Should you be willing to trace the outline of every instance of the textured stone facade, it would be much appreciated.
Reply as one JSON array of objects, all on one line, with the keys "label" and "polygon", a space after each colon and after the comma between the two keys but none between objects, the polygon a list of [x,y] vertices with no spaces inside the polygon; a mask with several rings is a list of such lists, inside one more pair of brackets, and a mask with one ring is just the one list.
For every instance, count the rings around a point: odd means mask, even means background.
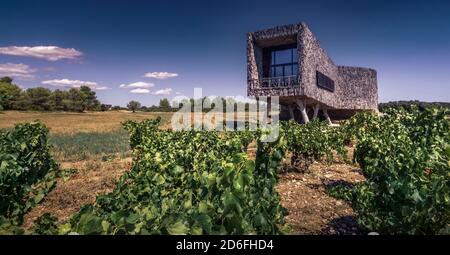
[{"label": "textured stone facade", "polygon": [[[297,100],[301,100],[310,106],[317,104],[321,105],[323,109],[364,110],[376,110],[378,102],[376,70],[366,68],[337,66],[321,47],[318,41],[305,23],[291,25],[281,26],[250,33],[247,36],[248,96],[280,96],[280,103],[287,105],[293,104]],[[297,45],[298,55],[298,72],[297,81],[289,86],[281,87],[273,87],[261,86],[263,77],[263,49],[271,47],[291,44],[294,43]],[[334,81],[334,91],[332,92],[317,86],[316,75],[317,70]]]},{"label": "textured stone facade", "polygon": [[340,106],[336,108],[345,109],[377,109],[378,105],[377,78],[377,74],[375,70],[367,68],[355,67],[338,66],[341,87]]}]

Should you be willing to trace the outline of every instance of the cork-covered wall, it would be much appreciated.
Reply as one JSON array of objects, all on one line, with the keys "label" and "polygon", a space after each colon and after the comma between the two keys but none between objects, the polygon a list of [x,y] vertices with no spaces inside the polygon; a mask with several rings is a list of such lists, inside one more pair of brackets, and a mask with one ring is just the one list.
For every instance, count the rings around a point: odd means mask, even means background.
[{"label": "cork-covered wall", "polygon": [[346,109],[371,109],[376,110],[378,107],[377,78],[377,74],[375,70],[367,68],[357,67],[338,66],[338,68],[340,79],[340,106],[337,108]]},{"label": "cork-covered wall", "polygon": [[[280,26],[247,34],[248,92],[248,96],[282,96],[289,101],[293,101],[290,97],[296,98],[309,99],[310,102],[318,102],[328,108],[335,109],[365,109],[376,110],[378,102],[376,71],[372,69],[355,67],[349,67],[337,66],[321,47],[318,41],[308,27],[304,23],[291,25]],[[290,87],[276,88],[263,88],[260,83],[262,76],[263,48],[289,44],[296,43],[299,57],[298,74],[298,82]],[[335,87],[334,92],[329,91],[318,87],[316,80],[316,71],[323,73],[334,81]]]},{"label": "cork-covered wall", "polygon": [[[305,26],[301,33],[298,34],[298,39],[301,50],[300,64],[301,80],[300,85],[303,87],[304,95],[320,102],[330,107],[335,108],[339,107],[339,98],[341,94],[338,69],[331,59],[320,46],[319,43],[310,30]],[[335,84],[335,91],[333,92],[317,87],[316,80],[316,70],[324,74],[333,80]]]}]

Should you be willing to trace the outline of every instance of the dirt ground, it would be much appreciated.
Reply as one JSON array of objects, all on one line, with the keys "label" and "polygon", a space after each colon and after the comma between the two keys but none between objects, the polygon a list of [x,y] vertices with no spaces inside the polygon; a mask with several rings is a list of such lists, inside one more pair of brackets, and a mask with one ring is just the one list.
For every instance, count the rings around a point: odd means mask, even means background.
[{"label": "dirt ground", "polygon": [[115,159],[111,161],[104,162],[99,160],[93,160],[81,161],[73,163],[66,162],[61,164],[62,171],[70,172],[70,169],[76,169],[78,170],[66,179],[58,178],[56,187],[46,196],[42,202],[25,215],[23,227],[27,229],[33,225],[33,223],[37,218],[45,213],[50,213],[57,217],[60,222],[68,220],[71,215],[79,210],[83,205],[93,203],[98,195],[109,193],[114,189],[115,183],[120,177],[124,173],[130,169],[132,160],[130,157],[125,159]]},{"label": "dirt ground", "polygon": [[349,204],[344,201],[330,197],[326,192],[326,186],[338,183],[346,183],[353,184],[365,180],[358,168],[345,164],[333,164],[329,166],[319,163],[314,163],[306,173],[298,173],[294,172],[282,174],[277,189],[281,196],[283,206],[287,209],[289,214],[286,217],[286,221],[290,228],[292,234],[343,234],[348,235],[365,233],[358,226],[356,221],[355,214]]}]

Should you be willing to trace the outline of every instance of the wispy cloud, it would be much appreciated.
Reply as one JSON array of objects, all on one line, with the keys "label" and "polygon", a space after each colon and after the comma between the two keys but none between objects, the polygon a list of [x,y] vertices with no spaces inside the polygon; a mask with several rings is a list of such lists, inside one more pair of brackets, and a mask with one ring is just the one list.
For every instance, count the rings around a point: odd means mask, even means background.
[{"label": "wispy cloud", "polygon": [[100,86],[98,87],[92,88],[95,90],[107,90],[112,89],[106,86]]},{"label": "wispy cloud", "polygon": [[148,89],[141,88],[137,88],[132,90],[131,89],[130,93],[137,94],[146,94],[150,93],[150,90]]},{"label": "wispy cloud", "polygon": [[147,89],[155,86],[154,85],[153,83],[149,83],[138,81],[140,82],[136,82],[128,84],[122,84],[118,87],[123,88],[147,88]]},{"label": "wispy cloud", "polygon": [[172,92],[173,91],[172,88],[165,88],[167,89],[163,89],[153,92],[153,95],[170,95]]},{"label": "wispy cloud", "polygon": [[6,64],[0,64],[0,76],[9,76],[16,79],[23,80],[30,80],[35,78],[34,74],[36,70],[25,64],[19,63],[21,64],[8,63],[4,63]]},{"label": "wispy cloud", "polygon": [[10,46],[8,47],[0,47],[0,54],[6,55],[19,56],[31,57],[49,60],[50,61],[57,61],[63,59],[76,59],[82,56],[83,53],[73,48],[63,48],[55,46],[35,46],[31,47],[27,46]]},{"label": "wispy cloud", "polygon": [[42,84],[54,86],[68,88],[78,88],[82,86],[86,86],[92,88],[90,89],[99,90],[106,90],[110,88],[105,86],[100,86],[97,82],[87,81],[76,80],[64,79],[55,79],[51,80],[41,81]]},{"label": "wispy cloud", "polygon": [[177,77],[178,75],[177,73],[161,72],[149,72],[144,75],[144,77],[151,78],[153,78],[163,80],[170,78]]}]

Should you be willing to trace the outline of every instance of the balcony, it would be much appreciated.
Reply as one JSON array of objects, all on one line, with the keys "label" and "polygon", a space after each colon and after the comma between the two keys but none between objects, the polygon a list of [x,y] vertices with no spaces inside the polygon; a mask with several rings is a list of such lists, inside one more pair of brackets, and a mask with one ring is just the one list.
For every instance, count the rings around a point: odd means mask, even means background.
[{"label": "balcony", "polygon": [[261,89],[292,88],[298,85],[299,84],[298,80],[298,76],[294,75],[295,76],[282,76],[278,77],[262,78],[259,80],[252,80],[251,84],[251,88],[254,89]]}]

